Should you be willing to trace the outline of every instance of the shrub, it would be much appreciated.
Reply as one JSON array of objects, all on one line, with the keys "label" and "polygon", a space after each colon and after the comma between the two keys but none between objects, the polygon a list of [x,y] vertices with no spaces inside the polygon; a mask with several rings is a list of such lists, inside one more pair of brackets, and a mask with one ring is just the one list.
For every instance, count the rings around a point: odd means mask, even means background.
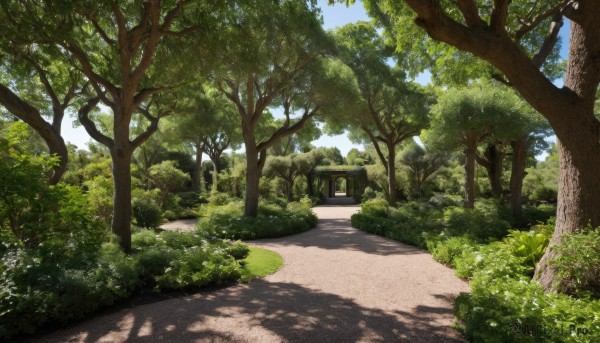
[{"label": "shrub", "polygon": [[212,247],[193,247],[187,249],[176,259],[172,260],[163,275],[159,275],[156,279],[158,287],[165,289],[184,289],[194,287],[201,287],[213,284],[219,285],[228,282],[234,281],[239,279],[241,275],[241,265],[231,256],[221,252]]},{"label": "shrub", "polygon": [[158,289],[184,289],[192,287],[200,287],[211,284],[220,284],[227,281],[233,281],[239,279],[241,271],[241,264],[238,260],[245,258],[249,250],[247,246],[240,242],[231,243],[223,240],[208,237],[199,232],[185,232],[167,231],[156,233],[150,230],[142,230],[132,236],[132,242],[134,253],[133,257],[139,263],[140,275],[148,284]]},{"label": "shrub", "polygon": [[377,199],[373,200],[370,200],[362,203],[361,208],[361,213],[366,216],[373,217],[389,217],[390,211],[390,207],[387,201],[383,199]]},{"label": "shrub", "polygon": [[580,232],[563,236],[561,243],[554,246],[556,257],[550,262],[555,266],[557,275],[560,279],[556,286],[560,291],[580,297],[589,297],[600,298],[600,228],[593,230],[589,228],[584,232]]},{"label": "shrub", "polygon": [[548,245],[553,231],[543,230],[550,225],[545,226],[539,226],[529,231],[518,231],[514,230],[510,232],[505,242],[509,245],[512,250],[514,255],[520,257],[524,258],[526,262],[529,266],[534,267],[543,255]]},{"label": "shrub", "polygon": [[530,226],[551,221],[551,218],[556,215],[556,206],[551,204],[541,204],[537,206],[526,206],[523,211],[523,220],[525,225],[529,227]]},{"label": "shrub", "polygon": [[500,239],[506,235],[511,227],[508,221],[500,218],[498,211],[487,206],[481,208],[468,209],[456,207],[450,207],[444,211],[444,219],[448,231],[451,236],[458,236],[465,235],[477,242],[483,242]]},{"label": "shrub", "polygon": [[141,197],[133,200],[132,205],[132,214],[137,226],[149,228],[157,228],[162,224],[163,218],[161,209],[156,202],[152,199],[148,197]]},{"label": "shrub", "polygon": [[[84,261],[57,260],[53,255],[40,255],[35,251],[20,249],[12,249],[5,253],[2,259],[2,272],[0,276],[1,290],[0,305],[4,310],[0,315],[0,336],[6,338],[20,332],[33,333],[38,326],[48,322],[64,323],[73,319],[80,318],[100,307],[112,304],[115,300],[126,297],[140,284],[137,273],[135,261],[124,255],[116,245],[106,242],[97,252],[95,259]],[[80,265],[75,269],[75,262]]]},{"label": "shrub", "polygon": [[[15,243],[3,242],[0,246],[0,309],[0,339],[7,339],[18,333],[34,333],[37,327],[46,324],[63,324],[73,319],[81,318],[93,311],[127,297],[142,287],[154,287],[158,289],[179,289],[217,284],[237,280],[241,274],[241,259],[247,255],[248,247],[240,242],[234,243],[208,237],[192,232],[166,232],[158,233],[144,229],[137,229],[132,237],[133,255],[126,256],[114,242],[98,245],[83,241],[88,236],[79,233],[76,237],[81,241],[74,242],[76,249],[72,249],[71,243],[52,244],[45,242],[36,249],[27,249]],[[61,248],[61,254],[56,253]]]},{"label": "shrub", "polygon": [[464,236],[446,238],[444,234],[436,236],[436,238],[427,240],[427,248],[431,253],[434,259],[449,266],[455,266],[454,260],[465,251],[466,251],[472,248],[474,244],[470,239]]},{"label": "shrub", "polygon": [[278,205],[271,203],[261,203],[259,207],[258,214],[255,218],[242,216],[242,206],[241,202],[232,203],[222,206],[209,206],[202,211],[203,216],[198,225],[198,230],[207,234],[222,238],[231,239],[240,239],[245,240],[249,239],[270,238],[280,237],[305,231],[315,226],[317,222],[317,218],[310,208],[307,201],[302,202],[292,202],[283,208]]}]

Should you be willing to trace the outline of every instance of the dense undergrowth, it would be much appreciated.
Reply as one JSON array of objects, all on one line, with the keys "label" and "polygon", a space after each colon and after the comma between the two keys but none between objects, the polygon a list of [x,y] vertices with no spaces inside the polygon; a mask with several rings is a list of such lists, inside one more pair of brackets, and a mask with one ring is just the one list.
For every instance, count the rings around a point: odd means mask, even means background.
[{"label": "dense undergrowth", "polygon": [[[396,207],[389,207],[385,201],[375,200],[364,203],[360,212],[352,216],[352,225],[362,230],[391,238],[429,250],[435,259],[454,268],[458,277],[470,279],[471,294],[460,294],[455,303],[455,313],[458,319],[457,327],[467,339],[476,342],[589,342],[600,341],[600,279],[598,266],[600,262],[600,230],[589,230],[566,237],[561,244],[555,246],[559,257],[551,261],[561,279],[555,286],[561,293],[546,293],[532,278],[535,265],[540,259],[548,245],[553,232],[552,208],[546,205],[526,209],[524,218],[517,221],[512,219],[501,203],[487,200],[478,202],[474,209],[463,209],[450,198],[438,196],[424,203],[409,202]],[[531,225],[537,221],[545,221],[549,224]],[[529,224],[520,230],[512,229],[524,224]]]},{"label": "dense undergrowth", "polygon": [[164,232],[159,233],[149,230],[141,229],[133,235],[133,254],[125,255],[115,243],[103,243],[95,248],[91,246],[82,251],[75,247],[71,250],[59,249],[60,242],[47,243],[36,249],[27,249],[16,244],[3,244],[0,274],[0,336],[6,339],[17,333],[34,333],[40,325],[61,325],[116,302],[144,289],[163,290],[179,290],[234,282],[240,278],[243,266],[241,261],[248,253],[248,248],[245,244],[207,237],[197,233]]}]

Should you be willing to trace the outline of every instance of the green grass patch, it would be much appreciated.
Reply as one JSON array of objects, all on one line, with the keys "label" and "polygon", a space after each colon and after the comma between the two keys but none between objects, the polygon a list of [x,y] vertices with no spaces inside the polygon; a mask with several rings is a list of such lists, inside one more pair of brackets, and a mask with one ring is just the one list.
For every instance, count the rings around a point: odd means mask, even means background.
[{"label": "green grass patch", "polygon": [[275,272],[283,265],[283,258],[276,252],[256,247],[250,246],[250,252],[245,260],[245,265],[242,271],[241,279],[243,282],[247,282],[254,278],[267,276]]}]

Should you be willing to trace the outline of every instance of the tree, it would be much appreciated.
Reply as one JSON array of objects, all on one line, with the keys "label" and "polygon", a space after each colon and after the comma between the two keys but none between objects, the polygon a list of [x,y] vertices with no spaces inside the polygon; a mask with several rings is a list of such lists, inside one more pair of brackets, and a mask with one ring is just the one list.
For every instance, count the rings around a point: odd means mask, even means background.
[{"label": "tree", "polygon": [[370,155],[367,152],[363,151],[359,151],[358,149],[354,148],[350,150],[349,151],[346,157],[346,164],[350,165],[365,166],[363,165],[373,164],[374,162]]},{"label": "tree", "polygon": [[496,142],[496,137],[502,137],[503,132],[510,131],[510,125],[519,112],[518,108],[514,106],[513,99],[507,92],[502,92],[490,87],[483,87],[476,85],[466,89],[448,89],[439,97],[439,101],[432,109],[433,116],[431,122],[431,127],[424,137],[427,142],[437,147],[451,149],[463,148],[465,155],[465,208],[473,208],[475,197],[475,165],[478,146],[486,142]]},{"label": "tree", "polygon": [[268,156],[265,166],[265,172],[267,175],[281,177],[285,182],[285,186],[286,196],[289,202],[293,200],[293,192],[295,180],[300,176],[309,174],[313,166],[313,162],[312,159],[313,155],[310,151],[309,153],[297,154],[292,154],[285,156]]},{"label": "tree", "polygon": [[[246,153],[247,169],[244,215],[252,217],[257,216],[260,177],[266,160],[267,149],[283,138],[297,132],[310,120],[318,114],[333,113],[345,104],[339,90],[354,85],[343,66],[324,57],[331,52],[332,43],[321,27],[317,8],[302,1],[281,0],[277,1],[242,3],[230,12],[223,24],[221,41],[214,50],[215,60],[222,62],[211,75],[220,92],[234,103],[239,113],[240,123]],[[265,111],[274,105],[278,105],[283,111],[283,125],[266,135],[264,139],[259,139],[257,129]]]},{"label": "tree", "polygon": [[[600,180],[597,176],[597,167],[600,163],[600,122],[594,115],[594,102],[600,79],[600,23],[597,19],[600,14],[600,2],[593,0],[565,1],[557,0],[543,2],[495,0],[492,6],[484,7],[471,0],[444,3],[432,0],[406,0],[399,2],[389,1],[369,1],[365,3],[370,13],[378,18],[388,29],[390,34],[398,40],[406,33],[402,31],[411,19],[432,38],[468,52],[488,62],[504,75],[505,79],[538,111],[548,120],[557,136],[560,155],[560,171],[556,227],[551,243],[559,243],[563,235],[585,227],[589,224],[593,227],[600,226],[600,213],[596,207],[600,200],[600,194],[594,190],[600,188]],[[566,66],[566,77],[562,88],[557,87],[540,69],[554,48],[564,16],[571,20],[569,56]],[[547,290],[551,289],[556,278],[555,271],[548,263],[555,254],[550,246],[536,268],[535,277]],[[534,31],[548,31],[546,38],[535,42],[526,40]]]},{"label": "tree", "polygon": [[433,151],[427,147],[423,147],[414,142],[401,151],[400,160],[403,166],[407,169],[410,183],[411,183],[412,193],[416,196],[422,195],[423,184],[449,161],[449,155],[442,151]]},{"label": "tree", "polygon": [[164,161],[159,164],[153,165],[149,170],[149,176],[151,181],[160,191],[161,195],[159,201],[159,206],[163,207],[171,193],[178,188],[182,186],[187,181],[190,179],[189,175],[177,168],[175,161]]},{"label": "tree", "polygon": [[172,118],[170,128],[172,132],[192,145],[195,153],[195,167],[193,180],[194,186],[194,191],[198,192],[200,188],[200,182],[202,175],[202,153],[207,154],[212,162],[213,166],[212,180],[213,184],[212,193],[217,192],[218,176],[222,169],[220,160],[223,153],[229,147],[238,145],[241,140],[240,127],[237,120],[237,110],[232,103],[215,89],[208,86],[193,88],[194,94],[190,94],[180,115]]},{"label": "tree", "polygon": [[[108,148],[111,154],[114,189],[114,205],[112,223],[112,231],[119,237],[121,247],[128,253],[131,249],[131,164],[133,152],[157,130],[160,118],[167,114],[173,102],[158,95],[184,77],[177,72],[183,68],[170,54],[177,51],[177,46],[168,46],[167,38],[186,34],[191,28],[182,22],[184,8],[188,9],[195,4],[180,0],[165,1],[151,0],[140,2],[106,2],[84,1],[51,3],[31,0],[20,2],[22,13],[10,13],[13,18],[28,18],[34,29],[34,43],[49,46],[56,46],[62,54],[62,60],[83,73],[89,86],[88,100],[78,111],[78,119],[91,137]],[[90,114],[100,102],[112,110],[112,123],[110,132],[101,133]],[[148,126],[141,134],[132,137],[130,124],[135,115],[147,120]],[[45,18],[54,18],[48,25]],[[201,17],[200,13],[194,13],[196,17]],[[162,72],[169,70],[168,74]]]},{"label": "tree", "polygon": [[394,204],[398,199],[398,189],[396,179],[396,147],[407,139],[419,134],[421,129],[427,125],[428,104],[426,95],[417,85],[402,81],[405,77],[404,73],[389,67],[387,63],[391,56],[381,37],[377,33],[373,25],[361,21],[361,23],[348,25],[336,31],[336,36],[340,52],[340,57],[354,72],[357,78],[363,102],[362,111],[359,116],[351,116],[348,121],[355,131],[361,131],[351,136],[356,141],[370,141],[374,146],[380,159],[385,167],[388,177],[388,185],[389,203]]}]

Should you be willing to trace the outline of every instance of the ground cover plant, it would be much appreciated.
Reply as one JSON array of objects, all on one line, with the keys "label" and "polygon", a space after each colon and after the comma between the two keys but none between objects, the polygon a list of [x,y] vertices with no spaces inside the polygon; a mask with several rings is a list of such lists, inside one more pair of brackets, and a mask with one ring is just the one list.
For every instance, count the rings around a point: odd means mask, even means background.
[{"label": "ground cover plant", "polygon": [[[482,202],[476,203],[474,209],[465,209],[453,206],[436,206],[437,200],[433,203],[408,203],[393,207],[381,200],[367,201],[361,207],[361,211],[352,217],[352,225],[360,229],[428,249],[436,260],[453,268],[458,276],[469,280],[472,293],[460,295],[455,302],[455,314],[458,320],[457,327],[467,339],[476,342],[592,342],[600,339],[600,307],[597,264],[600,259],[599,230],[587,230],[566,237],[564,241],[554,247],[560,254],[552,262],[560,276],[557,287],[562,293],[546,293],[540,284],[532,280],[535,267],[549,245],[554,228],[553,218],[547,219],[549,223],[534,225],[525,230],[512,230],[510,217],[501,215],[504,211],[498,203]],[[529,209],[537,219],[543,210]]]}]

